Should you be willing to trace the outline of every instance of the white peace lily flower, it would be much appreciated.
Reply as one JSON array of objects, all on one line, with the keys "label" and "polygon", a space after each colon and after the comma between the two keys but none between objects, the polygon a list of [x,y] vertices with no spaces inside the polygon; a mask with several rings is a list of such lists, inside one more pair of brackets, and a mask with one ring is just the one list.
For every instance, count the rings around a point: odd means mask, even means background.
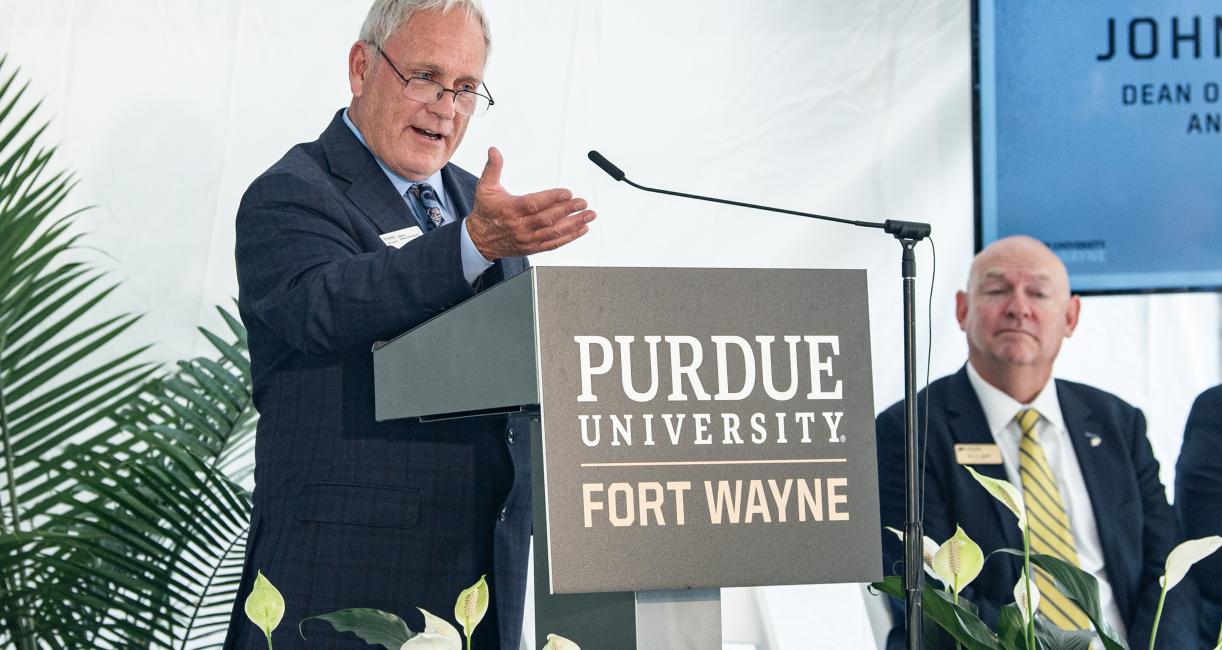
[{"label": "white peace lily flower", "polygon": [[426,634],[438,634],[455,641],[460,642],[462,638],[457,629],[446,620],[434,615],[426,610],[418,608],[425,618],[425,628],[423,632]]},{"label": "white peace lily flower", "polygon": [[[933,559],[940,546],[929,536],[923,536],[923,562],[925,571],[929,576],[939,580],[945,584],[949,584],[940,576],[935,571],[933,567]],[[898,537],[902,543],[905,537],[903,532],[892,527],[885,527]]]},{"label": "white peace lily flower", "polygon": [[440,634],[426,632],[417,635],[403,644],[399,650],[462,650],[462,642],[457,639],[453,639]]},{"label": "white peace lily flower", "polygon": [[469,637],[474,633],[475,629],[485,616],[489,606],[490,595],[485,576],[481,576],[477,582],[461,592],[456,601],[454,610],[455,618],[461,625],[465,634]]},{"label": "white peace lily flower", "polygon": [[981,549],[958,525],[955,534],[938,549],[933,559],[933,569],[944,583],[953,587],[957,595],[978,576],[982,569],[984,561],[984,555]]},{"label": "white peace lily flower", "polygon": [[971,474],[993,497],[999,501],[1015,514],[1020,530],[1026,530],[1026,518],[1025,509],[1021,492],[1012,484],[1007,481],[995,479],[981,475],[969,466],[964,466]]},{"label": "white peace lily flower", "polygon": [[580,647],[572,641],[564,637],[554,634],[547,634],[547,644],[540,650],[580,650]]},{"label": "white peace lily flower", "polygon": [[401,646],[400,650],[462,650],[462,638],[456,628],[446,621],[421,608],[418,608],[425,620],[425,630],[406,642]]},{"label": "white peace lily flower", "polygon": [[1172,589],[1183,580],[1192,565],[1207,557],[1222,547],[1222,536],[1213,535],[1208,537],[1186,541],[1175,547],[1168,556],[1165,563],[1165,573],[1163,579],[1166,591]]},{"label": "white peace lily flower", "polygon": [[1034,581],[1029,579],[1024,580],[1026,573],[1022,574],[1013,591],[1014,598],[1023,618],[1024,624],[1029,623],[1027,600],[1027,584],[1030,588],[1031,604],[1029,609],[1032,613],[1038,609],[1040,599],[1040,595],[1037,587]]},{"label": "white peace lily flower", "polygon": [[269,638],[281,621],[285,611],[285,602],[281,594],[267,578],[259,571],[254,585],[244,604],[245,613],[249,619],[264,631],[265,635]]}]

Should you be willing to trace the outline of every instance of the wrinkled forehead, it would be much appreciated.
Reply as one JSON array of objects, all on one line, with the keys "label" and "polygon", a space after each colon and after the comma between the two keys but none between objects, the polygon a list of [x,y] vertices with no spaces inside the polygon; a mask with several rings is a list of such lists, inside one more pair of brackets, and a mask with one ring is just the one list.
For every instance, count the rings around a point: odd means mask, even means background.
[{"label": "wrinkled forehead", "polygon": [[1040,269],[1029,269],[1008,267],[1000,268],[984,268],[976,275],[972,286],[976,287],[997,283],[1046,286],[1053,289],[1060,284],[1055,275]]},{"label": "wrinkled forehead", "polygon": [[969,276],[969,290],[977,288],[986,283],[1003,282],[1014,284],[1033,284],[1068,293],[1068,275],[1063,263],[1056,255],[1043,246],[1019,245],[996,245],[981,252],[973,262]]}]

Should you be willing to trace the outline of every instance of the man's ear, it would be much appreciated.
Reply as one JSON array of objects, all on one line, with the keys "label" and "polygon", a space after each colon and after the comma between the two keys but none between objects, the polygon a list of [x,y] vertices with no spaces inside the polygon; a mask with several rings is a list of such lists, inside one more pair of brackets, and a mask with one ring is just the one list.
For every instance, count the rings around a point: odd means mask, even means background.
[{"label": "man's ear", "polygon": [[1066,320],[1064,334],[1065,337],[1071,337],[1078,323],[1079,319],[1081,304],[1079,296],[1075,294],[1070,297],[1066,312]]},{"label": "man's ear", "polygon": [[961,290],[956,293],[955,315],[961,330],[966,331],[966,321],[968,313],[968,294]]},{"label": "man's ear", "polygon": [[357,41],[352,46],[349,53],[348,68],[350,87],[353,97],[361,96],[365,79],[371,65],[368,55],[367,46],[363,41]]}]

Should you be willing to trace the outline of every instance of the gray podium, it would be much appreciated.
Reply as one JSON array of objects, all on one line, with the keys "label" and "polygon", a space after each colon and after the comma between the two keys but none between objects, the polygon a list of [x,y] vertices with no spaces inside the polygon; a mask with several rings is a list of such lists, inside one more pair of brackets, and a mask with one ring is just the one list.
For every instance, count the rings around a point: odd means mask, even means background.
[{"label": "gray podium", "polygon": [[721,648],[719,587],[873,581],[882,578],[865,271],[833,270],[689,269],[537,267],[490,289],[373,350],[377,419],[475,417],[520,410],[532,413],[536,649],[550,632],[572,638],[585,649]]}]

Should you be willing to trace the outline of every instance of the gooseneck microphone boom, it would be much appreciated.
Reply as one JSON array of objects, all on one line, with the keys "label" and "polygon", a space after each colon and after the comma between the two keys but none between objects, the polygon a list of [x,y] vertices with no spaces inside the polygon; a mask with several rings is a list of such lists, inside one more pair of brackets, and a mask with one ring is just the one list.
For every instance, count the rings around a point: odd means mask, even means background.
[{"label": "gooseneck microphone boom", "polygon": [[788,214],[861,227],[881,229],[901,240],[921,240],[931,233],[931,226],[925,223],[893,220],[878,222],[852,220],[731,200],[692,194],[644,186],[627,178],[624,172],[594,149],[588,152],[589,159],[616,181],[623,181],[631,186],[644,191],[773,212]]},{"label": "gooseneck microphone boom", "polygon": [[930,235],[931,226],[926,223],[892,220],[881,222],[859,221],[642,186],[628,179],[621,170],[596,151],[590,150],[588,158],[617,181],[623,181],[635,188],[650,192],[799,216],[868,228],[877,228],[895,237],[902,245],[901,276],[903,285],[905,400],[905,482],[906,494],[904,532],[904,584],[906,608],[907,650],[921,650],[923,646],[923,612],[922,593],[924,584],[923,561],[923,530],[919,484],[916,397],[915,277],[916,271],[914,248],[918,242]]}]

